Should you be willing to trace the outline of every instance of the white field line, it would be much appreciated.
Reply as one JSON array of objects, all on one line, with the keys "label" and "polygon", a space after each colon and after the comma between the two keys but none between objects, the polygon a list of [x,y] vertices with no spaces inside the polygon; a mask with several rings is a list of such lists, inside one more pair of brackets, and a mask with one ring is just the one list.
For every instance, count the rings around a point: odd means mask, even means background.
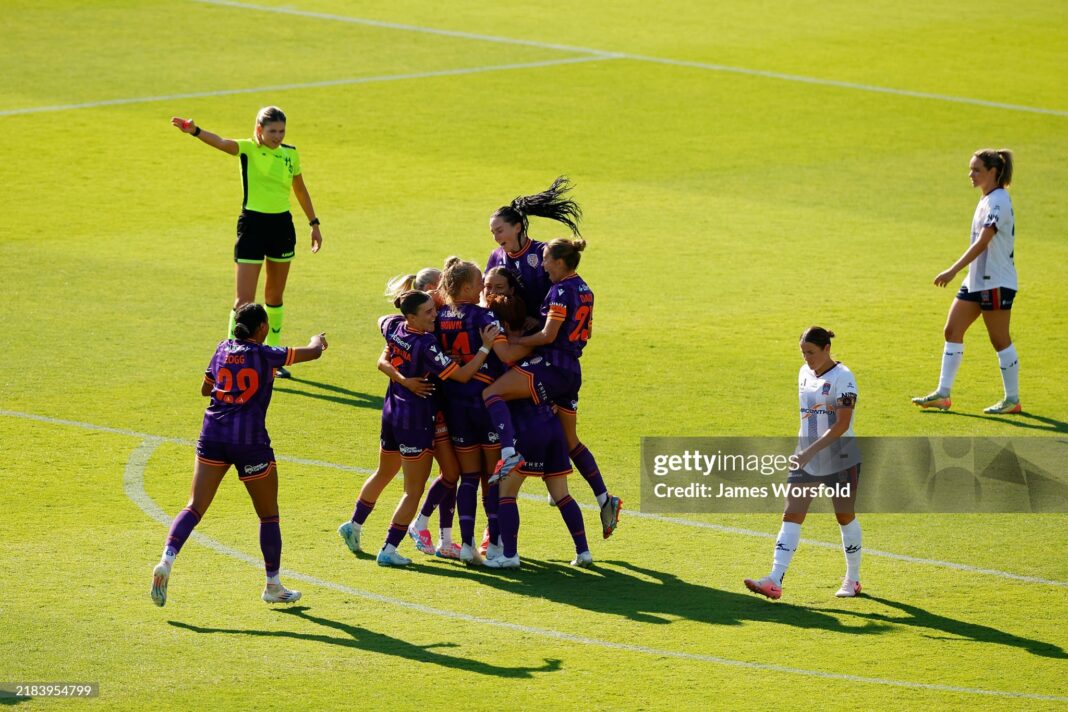
[{"label": "white field line", "polygon": [[601,58],[617,58],[765,78],[839,88],[945,102],[958,103],[997,109],[1054,116],[1068,117],[1068,111],[991,101],[969,97],[965,97],[798,75],[751,68],[609,51],[586,47],[555,44],[502,36],[472,33],[303,10],[289,7],[278,7],[226,0],[190,0],[203,4],[272,13],[403,31],[451,37],[461,39],[532,47],[585,54]]},{"label": "white field line", "polygon": [[[976,574],[988,575],[1026,583],[1063,587],[1068,587],[1068,582],[1017,574],[994,569],[977,567],[965,564],[910,556],[866,548],[864,552],[865,556],[872,556],[937,567],[954,569]],[[196,445],[192,440],[160,436],[129,430],[21,412],[0,409],[0,417],[9,417],[133,437],[140,439],[190,446]],[[624,509],[626,519],[636,518],[725,533],[770,539],[774,539],[777,534],[753,530]],[[374,470],[312,459],[300,458],[275,454],[278,461],[370,475]],[[803,544],[839,551],[841,543],[802,539]],[[545,503],[545,495],[521,494],[522,498]],[[592,505],[582,504],[583,510],[599,512],[598,508]]]},{"label": "white field line", "polygon": [[[1062,702],[1068,702],[1068,697],[1042,694],[982,689],[939,684],[914,682],[787,667],[778,665],[737,660],[708,655],[661,649],[598,639],[441,609],[366,591],[283,568],[280,572],[290,580],[297,580],[350,595],[430,615],[509,630],[524,634],[550,638],[579,644],[664,657],[704,662],[737,668],[884,686],[996,697]],[[123,481],[124,492],[141,510],[164,526],[169,526],[172,519],[147,494],[144,488],[144,472],[151,456],[161,443],[174,441],[149,436],[132,452],[125,466]],[[190,537],[209,549],[245,562],[257,568],[262,568],[262,560],[225,545],[196,531]]]},{"label": "white field line", "polygon": [[110,106],[214,97],[241,94],[262,93],[315,88],[454,76],[503,71],[527,69],[613,59],[609,56],[583,56],[528,62],[438,70],[422,72],[348,78],[267,86],[149,96],[119,98],[87,102],[0,110],[0,117],[105,107]]}]

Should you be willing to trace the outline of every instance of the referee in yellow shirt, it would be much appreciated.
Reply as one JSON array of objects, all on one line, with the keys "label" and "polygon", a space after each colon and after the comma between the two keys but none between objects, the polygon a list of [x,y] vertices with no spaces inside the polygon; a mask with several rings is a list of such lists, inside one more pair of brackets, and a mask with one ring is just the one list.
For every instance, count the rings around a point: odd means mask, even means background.
[{"label": "referee in yellow shirt", "polygon": [[[229,338],[233,338],[235,310],[241,305],[254,302],[261,267],[266,260],[264,299],[270,327],[265,343],[271,346],[279,346],[284,314],[283,297],[291,262],[295,254],[296,235],[290,211],[289,195],[292,190],[307,218],[311,231],[311,252],[318,252],[322,242],[320,225],[302,175],[299,154],[294,146],[282,143],[286,130],[286,118],[281,109],[272,106],[263,108],[257,114],[253,139],[227,139],[202,129],[191,119],[172,117],[172,124],[184,133],[231,155],[239,157],[243,190],[242,211],[237,223],[237,238],[234,249],[236,296],[229,323]],[[279,377],[289,377],[289,371],[280,367],[275,374]]]}]

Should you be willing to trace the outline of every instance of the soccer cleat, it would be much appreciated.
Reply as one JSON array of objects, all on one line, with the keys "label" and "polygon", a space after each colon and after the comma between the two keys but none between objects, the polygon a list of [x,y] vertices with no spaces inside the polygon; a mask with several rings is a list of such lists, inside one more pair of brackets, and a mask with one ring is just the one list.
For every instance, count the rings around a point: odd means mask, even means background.
[{"label": "soccer cleat", "polygon": [[486,551],[483,554],[487,562],[490,560],[496,559],[503,556],[503,546],[499,544],[489,544]]},{"label": "soccer cleat", "polygon": [[518,453],[514,453],[507,458],[499,460],[497,464],[494,472],[489,478],[487,484],[492,485],[506,478],[515,470],[525,464],[525,460]]},{"label": "soccer cleat", "polygon": [[772,578],[767,576],[758,580],[746,579],[744,581],[745,586],[751,591],[765,596],[773,600],[778,600],[782,594],[782,590],[780,586],[774,582]]},{"label": "soccer cleat", "polygon": [[549,506],[552,507],[556,507],[557,505],[556,501],[554,499],[551,494],[547,494],[547,501]]},{"label": "soccer cleat", "polygon": [[987,414],[1014,414],[1022,412],[1022,406],[1018,400],[1011,400],[1006,398],[993,405],[984,409],[983,412]]},{"label": "soccer cleat", "polygon": [[287,589],[284,585],[268,583],[265,588],[261,597],[264,602],[269,603],[292,603],[300,600],[301,594],[299,591]]},{"label": "soccer cleat", "polygon": [[291,372],[284,367],[280,366],[275,369],[275,378],[286,379],[291,378]]},{"label": "soccer cleat", "polygon": [[589,550],[587,550],[578,554],[575,559],[570,562],[571,566],[586,568],[593,566],[593,559]]},{"label": "soccer cleat", "polygon": [[460,559],[461,547],[453,541],[447,544],[440,544],[435,551],[435,556],[447,559]]},{"label": "soccer cleat", "polygon": [[505,557],[503,554],[495,558],[485,560],[485,567],[502,569],[505,568],[520,568],[521,563],[518,554],[512,557]]},{"label": "soccer cleat", "polygon": [[949,395],[944,395],[936,391],[925,396],[912,398],[912,402],[923,409],[934,408],[945,411],[951,407],[952,403]]},{"label": "soccer cleat", "polygon": [[394,551],[387,553],[383,550],[377,554],[376,562],[379,566],[398,567],[408,566],[412,563],[411,559],[402,556],[394,550]]},{"label": "soccer cleat", "polygon": [[622,500],[618,497],[609,495],[607,500],[600,510],[600,518],[602,525],[604,539],[609,538],[618,526],[620,513],[622,505]]},{"label": "soccer cleat", "polygon": [[484,557],[486,556],[488,548],[490,545],[490,535],[488,527],[484,531],[483,537],[480,544],[479,549],[479,553]]},{"label": "soccer cleat", "polygon": [[410,525],[407,531],[408,535],[414,541],[416,549],[427,555],[434,555],[435,551],[435,547],[429,530],[415,530],[414,525]]},{"label": "soccer cleat", "polygon": [[848,577],[843,579],[841,587],[835,594],[836,597],[855,597],[861,592],[862,587],[859,581],[850,580]]},{"label": "soccer cleat", "polygon": [[338,528],[338,533],[344,541],[350,551],[354,554],[360,553],[360,528],[354,525],[352,521],[347,521]]},{"label": "soccer cleat", "polygon": [[151,596],[153,601],[157,606],[162,607],[165,605],[167,597],[167,588],[171,567],[162,561],[153,569],[153,579],[151,591]]},{"label": "soccer cleat", "polygon": [[483,564],[482,558],[472,545],[463,544],[458,558],[467,566],[478,566]]}]

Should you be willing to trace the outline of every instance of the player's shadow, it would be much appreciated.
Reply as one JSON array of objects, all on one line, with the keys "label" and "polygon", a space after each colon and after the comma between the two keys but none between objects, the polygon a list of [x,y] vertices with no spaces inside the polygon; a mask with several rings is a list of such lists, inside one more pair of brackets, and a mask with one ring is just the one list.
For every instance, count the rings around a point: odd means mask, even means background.
[{"label": "player's shadow", "polygon": [[14,706],[22,703],[34,701],[33,697],[8,695],[0,695],[0,706]]},{"label": "player's shadow", "polygon": [[168,621],[172,626],[200,634],[218,634],[295,639],[366,650],[381,654],[393,656],[416,662],[438,665],[443,667],[496,677],[524,679],[533,677],[534,673],[555,672],[561,669],[561,660],[546,658],[540,667],[507,667],[438,652],[437,649],[457,647],[456,643],[444,642],[425,645],[417,645],[398,638],[357,626],[313,615],[307,606],[273,609],[278,613],[339,631],[345,635],[336,636],[317,633],[282,630],[277,631],[244,629],[208,628],[177,621]]},{"label": "player's shadow", "polygon": [[[382,409],[384,401],[382,396],[372,395],[329,384],[293,377],[286,379],[275,379],[273,391],[328,401],[348,406],[378,410]],[[322,393],[311,390],[300,390],[284,386],[285,383],[306,385],[326,392]]]},{"label": "player's shadow", "polygon": [[570,566],[524,558],[520,569],[461,569],[450,566],[419,567],[420,573],[468,579],[474,576],[479,583],[510,593],[539,598],[581,609],[623,617],[640,623],[669,624],[679,618],[715,625],[740,625],[747,621],[758,621],[806,629],[817,629],[849,634],[877,635],[891,630],[889,625],[868,620],[859,625],[846,625],[835,616],[821,611],[787,603],[767,601],[751,593],[727,591],[684,581],[673,574],[645,568],[623,561],[599,561],[591,569],[576,569]]},{"label": "player's shadow", "polygon": [[967,639],[983,643],[989,643],[1016,647],[1038,656],[1059,659],[1068,659],[1068,652],[1054,644],[1022,637],[984,625],[955,619],[933,613],[912,605],[862,593],[867,599],[901,611],[904,615],[899,616],[883,613],[839,610],[835,611],[875,621],[925,628],[946,633],[955,637],[927,636],[933,639],[948,640]]},{"label": "player's shadow", "polygon": [[1068,422],[1024,411],[1017,414],[1006,415],[971,413],[956,411],[940,411],[933,409],[922,411],[926,414],[934,413],[939,415],[971,418],[1002,423],[1020,428],[1037,430],[1045,432],[1060,433],[1068,433]]}]

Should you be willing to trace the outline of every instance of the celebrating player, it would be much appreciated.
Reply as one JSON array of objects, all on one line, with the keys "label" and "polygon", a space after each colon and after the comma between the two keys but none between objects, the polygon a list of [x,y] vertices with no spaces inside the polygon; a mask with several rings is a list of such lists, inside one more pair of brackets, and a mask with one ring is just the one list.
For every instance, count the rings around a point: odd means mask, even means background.
[{"label": "celebrating player", "polygon": [[1012,305],[1018,287],[1014,256],[1014,214],[1011,199],[1006,189],[1011,183],[1013,172],[1013,153],[1007,149],[982,149],[974,153],[969,164],[969,175],[972,186],[978,188],[982,194],[973,217],[969,247],[955,263],[935,277],[934,285],[945,288],[966,265],[968,273],[950,308],[944,329],[945,342],[938,388],[926,396],[913,398],[912,402],[921,407],[948,410],[951,406],[951,390],[963,356],[965,332],[981,314],[992,345],[996,352],[1004,386],[1004,398],[983,411],[989,414],[1009,414],[1021,412],[1019,388],[1019,360],[1009,330]]},{"label": "celebrating player", "polygon": [[[363,485],[351,520],[341,525],[337,531],[353,553],[360,551],[360,534],[362,526],[384,488],[403,467],[404,493],[396,509],[383,547],[376,559],[380,566],[406,566],[412,561],[399,555],[396,550],[414,516],[431,468],[435,429],[434,406],[429,400],[414,393],[410,386],[391,379],[383,406],[379,468]],[[394,303],[401,313],[380,319],[379,326],[387,345],[380,359],[388,359],[402,379],[424,380],[433,374],[443,381],[451,379],[466,383],[481,367],[499,330],[491,324],[480,332],[482,345],[467,363],[462,367],[440,350],[433,333],[437,310],[431,294],[413,289],[398,296]]]},{"label": "celebrating player", "polygon": [[[862,538],[861,527],[855,515],[855,502],[860,466],[859,452],[854,443],[853,416],[858,394],[856,383],[851,370],[831,357],[831,343],[834,333],[814,325],[801,334],[800,349],[805,362],[799,373],[800,425],[798,450],[794,456],[798,469],[791,472],[787,481],[789,485],[848,485],[849,496],[833,498],[836,517],[840,526],[847,571],[836,597],[854,597],[862,591],[859,577]],[[800,539],[800,530],[812,498],[789,496],[786,503],[782,526],[778,534],[771,573],[759,580],[745,579],[744,584],[752,591],[774,599],[781,598],[783,579]]]},{"label": "celebrating player", "polygon": [[265,424],[266,412],[271,399],[275,369],[281,366],[318,359],[327,346],[325,334],[314,335],[307,346],[300,348],[280,348],[263,345],[269,330],[268,316],[263,306],[256,304],[243,304],[235,312],[234,338],[220,343],[204,375],[202,395],[211,397],[198,442],[191,496],[187,505],[172,522],[161,562],[154,568],[151,596],[158,607],[166,604],[169,577],[174,561],[188,537],[207,511],[228,469],[233,465],[249,493],[260,520],[260,543],[265,562],[267,582],[261,599],[270,603],[289,603],[300,599],[300,592],[285,588],[278,578],[282,545],[279,522],[277,467]]},{"label": "celebrating player", "polygon": [[579,359],[592,331],[594,293],[575,271],[586,244],[582,239],[557,238],[546,245],[543,264],[553,283],[540,310],[545,324],[538,333],[509,340],[519,345],[538,348],[533,356],[517,364],[482,392],[493,423],[497,424],[501,434],[502,458],[495,470],[493,481],[507,477],[510,472],[523,464],[523,458],[512,445],[515,434],[506,401],[530,398],[536,403],[554,403],[566,436],[570,457],[593,490],[599,504],[603,536],[608,539],[618,525],[621,499],[608,493],[593,455],[579,439],[577,433],[577,412],[582,375]]},{"label": "celebrating player", "polygon": [[[203,142],[240,159],[243,191],[242,211],[237,223],[237,238],[234,249],[236,295],[229,325],[229,337],[233,339],[236,309],[243,304],[254,302],[261,266],[266,262],[264,301],[270,325],[266,345],[278,346],[284,318],[283,298],[292,259],[295,255],[296,236],[290,211],[290,190],[294,193],[309,222],[311,230],[311,252],[318,252],[322,243],[320,227],[303,175],[299,156],[295,146],[282,143],[286,132],[286,117],[280,108],[269,106],[257,114],[253,139],[228,139],[204,130],[191,119],[172,118],[172,125]],[[278,369],[277,377],[289,377],[289,371],[283,366]]]},{"label": "celebrating player", "polygon": [[516,197],[509,205],[498,208],[491,216],[489,225],[492,236],[499,246],[490,255],[486,268],[487,274],[495,267],[507,267],[517,276],[521,287],[520,295],[527,306],[530,316],[538,318],[540,306],[550,287],[550,279],[543,265],[543,255],[545,244],[528,238],[529,216],[544,217],[565,224],[576,237],[579,233],[578,224],[582,213],[578,204],[565,196],[572,186],[566,176],[561,176],[546,190],[538,194]]}]

